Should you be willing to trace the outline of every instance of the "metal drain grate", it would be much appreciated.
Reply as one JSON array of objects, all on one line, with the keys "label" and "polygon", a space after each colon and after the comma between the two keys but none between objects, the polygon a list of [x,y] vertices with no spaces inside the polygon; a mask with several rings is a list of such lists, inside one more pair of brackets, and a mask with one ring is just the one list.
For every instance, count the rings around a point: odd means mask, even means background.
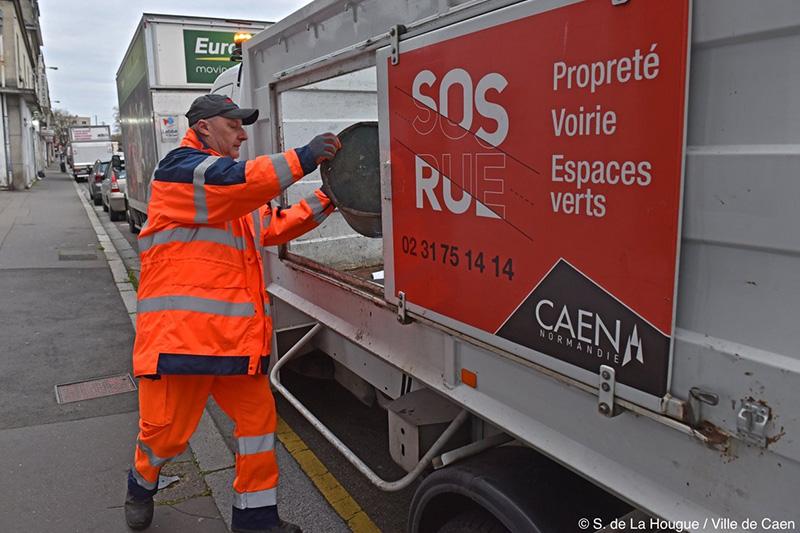
[{"label": "metal drain grate", "polygon": [[56,399],[58,404],[62,404],[91,399],[135,391],[137,388],[133,379],[129,373],[124,374],[70,383],[55,385],[55,391]]}]

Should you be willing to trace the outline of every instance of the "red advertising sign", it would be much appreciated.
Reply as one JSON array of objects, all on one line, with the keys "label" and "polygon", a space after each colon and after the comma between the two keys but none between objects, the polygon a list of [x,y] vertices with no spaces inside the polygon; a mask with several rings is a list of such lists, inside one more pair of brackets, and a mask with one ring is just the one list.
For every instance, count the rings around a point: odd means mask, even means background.
[{"label": "red advertising sign", "polygon": [[588,0],[541,13],[502,20],[502,14],[480,28],[416,45],[410,40],[397,65],[388,66],[395,290],[405,292],[407,301],[520,346],[597,373],[600,364],[615,367],[617,381],[658,396],[666,393],[673,315],[681,192],[689,1],[633,2],[614,7],[608,0]]}]

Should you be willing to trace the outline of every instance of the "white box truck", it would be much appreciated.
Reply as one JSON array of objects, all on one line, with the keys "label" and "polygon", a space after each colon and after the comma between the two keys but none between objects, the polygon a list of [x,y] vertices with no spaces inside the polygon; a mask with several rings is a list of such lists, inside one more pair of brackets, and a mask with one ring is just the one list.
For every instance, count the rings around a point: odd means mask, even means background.
[{"label": "white box truck", "polygon": [[70,150],[72,157],[72,171],[75,181],[82,181],[87,179],[96,161],[110,161],[113,153],[113,145],[111,140],[110,127],[106,125],[97,125],[93,126],[73,126],[69,127]]},{"label": "white box truck", "polygon": [[128,216],[132,231],[141,226],[146,218],[149,182],[158,161],[179,144],[188,127],[185,114],[194,98],[208,92],[217,76],[235,64],[229,59],[234,53],[234,35],[239,32],[254,33],[264,29],[269,23],[265,22],[154,14],[143,14],[116,75],[120,119],[127,170]]},{"label": "white box truck", "polygon": [[[625,525],[634,530],[661,527],[692,531],[797,529],[800,519],[795,494],[800,471],[800,342],[795,337],[800,293],[800,213],[793,205],[800,192],[799,70],[792,68],[800,41],[800,5],[791,2],[595,0],[423,0],[415,2],[317,0],[254,37],[244,47],[239,104],[261,110],[250,136],[248,154],[277,152],[303,142],[292,134],[302,122],[314,122],[316,131],[369,118],[378,120],[383,233],[364,254],[361,269],[354,269],[348,254],[365,247],[335,218],[314,238],[265,253],[266,284],[275,331],[272,382],[374,484],[384,490],[402,489],[434,462],[437,468],[418,486],[409,515],[409,531],[469,531],[478,523],[495,531],[601,531],[628,503],[648,517]],[[391,455],[411,473],[400,481],[381,480],[280,383],[280,367],[312,347],[329,355],[352,388],[387,400]],[[439,403],[456,408],[440,443],[421,442],[425,413],[442,413]],[[447,453],[440,445],[467,423],[471,442]],[[371,107],[357,107],[371,89],[352,85],[346,76],[372,77]],[[351,93],[332,98],[324,84],[337,84]],[[384,283],[373,281],[374,270],[383,270]],[[306,114],[295,105],[302,90]]]}]

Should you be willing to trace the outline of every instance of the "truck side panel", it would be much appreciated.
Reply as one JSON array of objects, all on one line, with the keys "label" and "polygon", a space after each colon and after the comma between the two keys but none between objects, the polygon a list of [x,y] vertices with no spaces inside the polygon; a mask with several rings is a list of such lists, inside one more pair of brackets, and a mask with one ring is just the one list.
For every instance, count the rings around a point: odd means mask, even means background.
[{"label": "truck side panel", "polygon": [[800,5],[792,2],[770,4],[770,9],[756,10],[750,2],[695,1],[688,124],[683,238],[680,268],[673,393],[684,398],[691,387],[699,386],[720,395],[718,407],[703,406],[703,418],[733,434],[737,433],[737,417],[744,403],[750,399],[770,407],[773,419],[765,429],[771,451],[800,461],[800,441],[790,435],[800,430],[800,405],[794,385],[800,375],[800,343],[795,335],[800,298],[800,234],[792,229],[800,226],[798,169],[800,165],[800,105],[795,88],[800,82],[800,71],[791,67],[800,52]]},{"label": "truck side panel", "polygon": [[152,99],[155,123],[154,137],[157,148],[157,155],[156,160],[160,161],[168,152],[178,147],[188,128],[188,120],[185,115],[191,104],[197,97],[205,94],[205,90],[194,91],[190,90],[180,91],[163,91],[152,91]]},{"label": "truck side panel", "polygon": [[209,90],[216,74],[232,64],[228,59],[234,33],[241,30],[259,31],[269,23],[254,21],[234,21],[202,17],[144,14],[117,74],[117,88],[124,149],[126,153],[128,169],[128,194],[130,206],[144,215],[147,209],[149,180],[159,160],[170,150],[177,147],[188,126],[184,115],[193,100]]},{"label": "truck side panel", "polygon": [[[268,254],[267,285],[273,297],[356,345],[606,488],[658,516],[678,520],[720,517],[797,519],[794,483],[800,470],[797,380],[800,370],[794,327],[800,302],[798,263],[800,213],[792,206],[800,191],[796,175],[800,162],[797,90],[799,73],[791,67],[800,49],[800,4],[775,1],[768,9],[744,0],[694,0],[684,208],[671,396],[654,412],[629,404],[619,417],[599,417],[597,386],[577,384],[550,368],[541,367],[442,328],[435,318],[418,318],[405,327],[397,324],[395,308],[356,289]],[[271,148],[277,117],[268,116],[275,83],[292,87],[343,72],[356,55],[326,58],[345,50],[391,45],[385,33],[396,24],[406,24],[409,34],[423,34],[433,26],[469,18],[517,2],[479,2],[458,10],[449,2],[390,3],[368,0],[358,3],[359,23],[345,10],[343,2],[317,2],[256,37],[245,50],[250,62],[243,78],[253,84],[241,100],[261,109],[260,127],[272,129],[259,136],[256,150]],[[747,428],[739,429],[738,419],[745,402],[771,409],[763,446],[747,442]],[[691,387],[717,395],[717,403],[701,405],[699,431],[686,424]],[[460,382],[462,369],[477,375],[475,389]],[[536,6],[553,7],[557,2],[534,0]],[[354,366],[350,369],[369,381],[370,376]]]},{"label": "truck side panel", "polygon": [[157,160],[154,130],[152,120],[153,111],[147,71],[147,51],[145,38],[146,28],[141,24],[117,76],[117,83],[120,119],[127,170],[127,192],[130,205],[139,211],[146,212],[147,190],[148,181]]}]

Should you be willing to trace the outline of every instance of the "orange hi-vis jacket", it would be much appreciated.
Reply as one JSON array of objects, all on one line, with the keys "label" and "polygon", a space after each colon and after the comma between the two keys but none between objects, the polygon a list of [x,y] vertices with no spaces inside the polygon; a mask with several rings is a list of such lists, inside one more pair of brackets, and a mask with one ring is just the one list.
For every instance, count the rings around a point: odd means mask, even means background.
[{"label": "orange hi-vis jacket", "polygon": [[141,266],[138,291],[137,328],[133,357],[134,375],[187,374],[226,375],[266,373],[272,329],[264,283],[261,247],[284,243],[318,226],[335,208],[321,190],[289,208],[272,210],[268,202],[317,166],[303,148],[240,162],[206,148],[190,128],[179,147],[166,155],[155,170],[151,186],[147,220],[138,238]]}]

